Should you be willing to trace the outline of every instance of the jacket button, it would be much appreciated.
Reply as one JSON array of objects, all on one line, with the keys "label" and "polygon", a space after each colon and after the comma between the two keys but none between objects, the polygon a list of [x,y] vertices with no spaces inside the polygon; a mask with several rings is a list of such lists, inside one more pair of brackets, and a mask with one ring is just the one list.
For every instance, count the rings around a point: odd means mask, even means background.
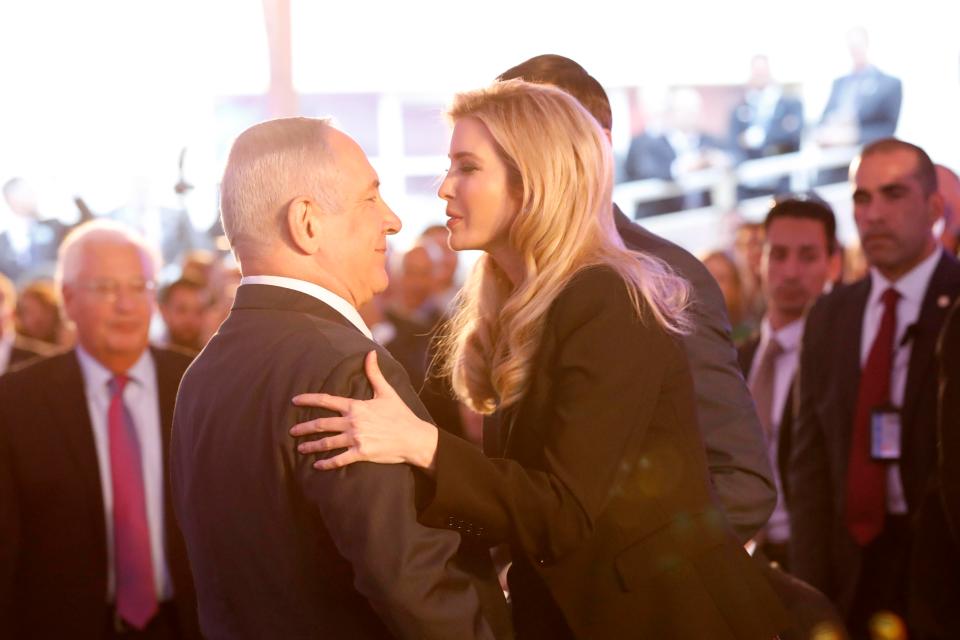
[{"label": "jacket button", "polygon": [[541,558],[537,559],[537,564],[540,566],[545,566],[547,563],[545,559]]}]

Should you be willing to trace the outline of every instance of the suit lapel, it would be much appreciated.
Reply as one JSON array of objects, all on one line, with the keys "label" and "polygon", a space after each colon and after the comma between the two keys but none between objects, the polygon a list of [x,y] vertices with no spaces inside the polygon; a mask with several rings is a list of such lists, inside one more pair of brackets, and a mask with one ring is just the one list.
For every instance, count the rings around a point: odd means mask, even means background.
[{"label": "suit lapel", "polygon": [[936,345],[940,330],[952,303],[960,290],[960,267],[954,259],[943,254],[929,282],[913,332],[913,339],[902,408],[902,417],[905,429],[909,430],[918,407],[918,401],[922,387],[929,384],[935,384],[933,365]]},{"label": "suit lapel", "polygon": [[157,396],[160,420],[162,452],[163,493],[164,515],[164,528],[166,535],[166,547],[168,555],[168,563],[172,561],[170,554],[171,535],[177,535],[175,515],[173,509],[172,488],[170,482],[170,445],[173,415],[176,397],[181,376],[180,373],[171,368],[163,353],[151,346],[151,351],[156,372],[157,386]]},{"label": "suit lapel", "polygon": [[85,391],[84,381],[75,350],[62,355],[64,365],[57,368],[47,392],[49,405],[57,417],[57,421],[63,430],[66,447],[74,461],[77,481],[82,487],[81,494],[89,497],[92,501],[93,523],[97,530],[99,539],[106,543],[103,499],[99,465]]},{"label": "suit lapel", "polygon": [[158,390],[158,399],[163,451],[163,461],[166,470],[168,462],[168,454],[174,406],[180,378],[176,373],[171,371],[161,353],[156,348],[150,347],[156,371]]},{"label": "suit lapel", "polygon": [[836,317],[837,325],[835,345],[837,349],[838,367],[838,376],[837,381],[840,387],[841,413],[840,423],[843,447],[843,460],[848,456],[861,374],[861,349],[863,318],[871,287],[871,278],[867,277],[851,285],[851,293],[846,305]]}]

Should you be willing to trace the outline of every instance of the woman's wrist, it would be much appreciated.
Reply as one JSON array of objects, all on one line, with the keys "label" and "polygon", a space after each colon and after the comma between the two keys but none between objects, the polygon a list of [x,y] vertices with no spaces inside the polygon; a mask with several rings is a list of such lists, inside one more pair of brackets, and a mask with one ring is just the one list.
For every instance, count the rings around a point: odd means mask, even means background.
[{"label": "woman's wrist", "polygon": [[416,436],[411,454],[407,462],[414,466],[425,470],[429,472],[435,469],[436,454],[439,435],[438,428],[434,425],[428,422],[420,420],[416,432]]}]

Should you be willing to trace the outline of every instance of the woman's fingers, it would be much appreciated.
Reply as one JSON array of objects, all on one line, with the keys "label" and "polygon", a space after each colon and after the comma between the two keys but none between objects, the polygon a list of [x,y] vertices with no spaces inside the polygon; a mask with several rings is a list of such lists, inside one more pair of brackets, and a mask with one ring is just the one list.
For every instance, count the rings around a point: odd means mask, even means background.
[{"label": "woman's fingers", "polygon": [[328,458],[318,460],[313,465],[315,469],[322,470],[331,470],[346,466],[360,460],[358,455],[355,450],[351,448],[338,455]]},{"label": "woman's fingers", "polygon": [[374,398],[396,396],[396,392],[383,375],[379,367],[377,353],[375,350],[371,350],[367,355],[365,359],[365,371],[374,393]]},{"label": "woman's fingers", "polygon": [[337,412],[343,414],[348,413],[353,399],[335,396],[323,393],[306,393],[295,396],[292,400],[293,404],[300,406],[306,406],[322,408]]},{"label": "woman's fingers", "polygon": [[299,453],[303,454],[318,453],[339,449],[346,449],[352,445],[352,438],[347,434],[340,434],[301,443],[297,447]]},{"label": "woman's fingers", "polygon": [[319,433],[338,432],[347,431],[351,424],[351,419],[338,416],[329,417],[313,419],[305,422],[299,423],[290,429],[291,436],[301,436]]}]

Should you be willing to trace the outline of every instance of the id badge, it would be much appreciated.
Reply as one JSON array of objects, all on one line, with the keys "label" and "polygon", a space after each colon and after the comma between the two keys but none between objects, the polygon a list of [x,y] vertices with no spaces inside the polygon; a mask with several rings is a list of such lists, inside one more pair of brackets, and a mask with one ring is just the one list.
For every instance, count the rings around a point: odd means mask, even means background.
[{"label": "id badge", "polygon": [[885,461],[898,461],[901,456],[901,417],[898,409],[892,406],[876,407],[871,414],[871,456],[874,460]]}]

